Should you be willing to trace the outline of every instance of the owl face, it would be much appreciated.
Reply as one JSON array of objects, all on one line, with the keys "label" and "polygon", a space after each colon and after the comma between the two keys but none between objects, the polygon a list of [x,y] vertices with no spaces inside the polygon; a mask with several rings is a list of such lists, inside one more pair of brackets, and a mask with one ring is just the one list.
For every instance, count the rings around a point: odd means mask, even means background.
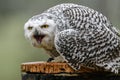
[{"label": "owl face", "polygon": [[53,20],[49,18],[47,17],[49,16],[36,16],[32,17],[29,21],[28,19],[28,22],[25,23],[24,29],[25,33],[25,37],[29,40],[34,47],[42,48],[41,47],[48,49],[51,49],[52,48],[54,44],[53,45],[54,41],[54,34],[56,25],[54,21],[55,20]]}]

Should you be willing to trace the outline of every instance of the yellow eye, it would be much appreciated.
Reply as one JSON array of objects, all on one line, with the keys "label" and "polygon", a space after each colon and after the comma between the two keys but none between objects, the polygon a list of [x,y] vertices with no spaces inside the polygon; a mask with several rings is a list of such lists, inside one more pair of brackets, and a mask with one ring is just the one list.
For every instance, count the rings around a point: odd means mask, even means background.
[{"label": "yellow eye", "polygon": [[28,30],[32,30],[33,28],[34,27],[30,26],[29,25]]},{"label": "yellow eye", "polygon": [[48,28],[50,26],[46,25],[42,25],[41,28]]}]

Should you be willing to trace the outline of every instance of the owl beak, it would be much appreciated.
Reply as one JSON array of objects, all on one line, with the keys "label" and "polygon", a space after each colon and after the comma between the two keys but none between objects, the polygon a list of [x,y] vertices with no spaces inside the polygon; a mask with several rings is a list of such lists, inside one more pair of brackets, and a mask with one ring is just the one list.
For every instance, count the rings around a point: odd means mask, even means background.
[{"label": "owl beak", "polygon": [[34,32],[34,35],[39,35],[39,33],[36,29]]},{"label": "owl beak", "polygon": [[36,29],[35,31],[33,37],[34,37],[36,41],[40,44],[42,41],[42,39],[46,36],[44,35],[39,34],[39,33]]}]

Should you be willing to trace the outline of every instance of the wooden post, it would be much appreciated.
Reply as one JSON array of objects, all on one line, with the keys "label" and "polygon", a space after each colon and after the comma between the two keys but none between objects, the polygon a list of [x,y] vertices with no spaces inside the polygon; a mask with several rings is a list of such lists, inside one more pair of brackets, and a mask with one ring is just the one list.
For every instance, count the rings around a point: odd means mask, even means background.
[{"label": "wooden post", "polygon": [[63,63],[47,62],[29,62],[27,63],[22,63],[21,67],[22,75],[22,80],[120,80],[120,75],[116,75],[112,73],[106,72],[99,72],[92,69],[86,68],[82,66],[81,65],[81,69],[78,71],[74,71],[67,63]]}]

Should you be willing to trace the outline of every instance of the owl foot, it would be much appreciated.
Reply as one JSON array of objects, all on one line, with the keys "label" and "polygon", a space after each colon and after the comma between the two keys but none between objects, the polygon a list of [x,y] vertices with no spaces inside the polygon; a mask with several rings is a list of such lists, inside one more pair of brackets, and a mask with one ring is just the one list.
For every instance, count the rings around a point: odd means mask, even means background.
[{"label": "owl foot", "polygon": [[46,61],[48,62],[52,62],[50,61],[54,60],[54,58],[50,58]]},{"label": "owl foot", "polygon": [[65,62],[65,60],[60,56],[56,57],[50,62]]}]

